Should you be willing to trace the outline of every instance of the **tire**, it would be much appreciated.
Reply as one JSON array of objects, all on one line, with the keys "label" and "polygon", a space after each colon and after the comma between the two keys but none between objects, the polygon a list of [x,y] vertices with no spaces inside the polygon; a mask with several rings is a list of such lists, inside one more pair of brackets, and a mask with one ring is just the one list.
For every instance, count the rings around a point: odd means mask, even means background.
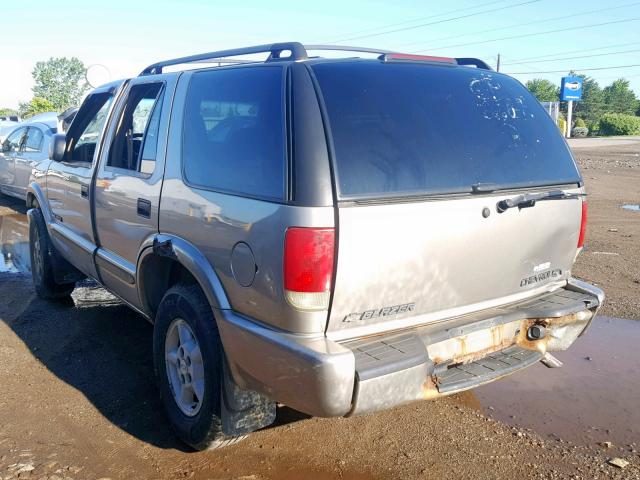
[{"label": "tire", "polygon": [[68,298],[75,287],[75,283],[58,284],[55,280],[54,271],[54,265],[52,257],[55,253],[49,237],[41,210],[38,208],[34,208],[29,225],[30,255],[32,276],[33,282],[37,295],[41,298],[48,300],[59,300]]},{"label": "tire", "polygon": [[[223,352],[213,312],[204,294],[198,285],[177,284],[167,291],[159,306],[154,327],[153,353],[156,379],[161,399],[172,428],[182,441],[196,450],[212,450],[236,443],[246,437],[227,436],[222,432],[221,409],[222,394]],[[181,393],[174,394],[179,388]]]}]

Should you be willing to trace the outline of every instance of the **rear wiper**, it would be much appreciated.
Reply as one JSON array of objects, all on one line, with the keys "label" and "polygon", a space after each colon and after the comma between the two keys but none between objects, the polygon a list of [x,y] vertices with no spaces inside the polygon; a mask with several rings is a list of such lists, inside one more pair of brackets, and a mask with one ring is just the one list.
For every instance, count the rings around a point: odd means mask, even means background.
[{"label": "rear wiper", "polygon": [[497,207],[498,213],[502,213],[510,208],[518,207],[519,209],[533,207],[538,201],[551,200],[557,200],[581,198],[587,195],[583,193],[568,193],[562,190],[555,190],[547,192],[530,194],[523,194],[509,199],[505,199],[498,202]]}]

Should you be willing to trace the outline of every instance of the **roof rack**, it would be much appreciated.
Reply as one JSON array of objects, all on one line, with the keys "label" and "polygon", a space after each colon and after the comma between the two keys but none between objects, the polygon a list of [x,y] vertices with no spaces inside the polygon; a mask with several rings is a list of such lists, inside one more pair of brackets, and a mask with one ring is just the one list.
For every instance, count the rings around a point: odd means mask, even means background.
[{"label": "roof rack", "polygon": [[[158,62],[147,67],[140,73],[140,76],[158,74],[162,73],[164,67],[192,63],[231,63],[227,57],[259,53],[270,53],[267,61],[288,60],[302,60],[307,58],[307,54],[303,45],[298,42],[268,44],[250,47],[226,50],[188,56]],[[281,56],[283,52],[291,52],[289,56]]]},{"label": "roof rack", "polygon": [[[155,63],[147,67],[141,72],[139,76],[161,74],[164,68],[170,66],[193,63],[216,63],[220,64],[237,63],[255,63],[259,60],[247,60],[228,58],[236,56],[260,53],[270,53],[266,62],[285,60],[304,60],[308,58],[307,50],[341,51],[387,55],[397,53],[389,50],[359,47],[332,45],[303,45],[298,42],[285,42],[261,45],[243,48],[224,50],[176,58]],[[492,70],[486,62],[475,58],[454,58],[458,65],[473,66],[483,69]]]},{"label": "roof rack", "polygon": [[361,47],[342,46],[334,45],[304,45],[304,47],[307,51],[310,50],[333,51],[346,51],[362,53],[386,54],[397,53],[392,51],[380,49],[367,48]]},{"label": "roof rack", "polygon": [[474,66],[481,69],[489,70],[493,70],[487,63],[480,59],[474,58],[455,58],[456,62],[460,65],[467,66]]}]

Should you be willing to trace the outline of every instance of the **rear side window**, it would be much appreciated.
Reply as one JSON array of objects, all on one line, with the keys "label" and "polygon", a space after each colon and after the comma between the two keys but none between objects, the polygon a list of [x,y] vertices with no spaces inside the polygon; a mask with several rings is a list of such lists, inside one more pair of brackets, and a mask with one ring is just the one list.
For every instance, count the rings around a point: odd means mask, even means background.
[{"label": "rear side window", "polygon": [[558,129],[534,97],[518,81],[506,76],[474,68],[374,62],[346,62],[313,65],[328,112],[335,152],[338,187],[341,197],[381,197],[441,193],[470,192],[474,184],[491,184],[498,188],[576,183],[581,180],[574,161]]},{"label": "rear side window", "polygon": [[281,67],[258,67],[208,71],[194,73],[189,86],[185,108],[182,154],[185,179],[191,184],[214,190],[254,197],[282,200],[284,196],[285,176],[285,160],[282,98],[283,82]]}]

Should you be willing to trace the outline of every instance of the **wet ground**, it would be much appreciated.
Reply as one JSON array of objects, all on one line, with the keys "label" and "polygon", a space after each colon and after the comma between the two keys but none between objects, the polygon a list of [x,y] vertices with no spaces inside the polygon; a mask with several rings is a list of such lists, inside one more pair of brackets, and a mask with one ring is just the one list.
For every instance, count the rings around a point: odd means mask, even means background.
[{"label": "wet ground", "polygon": [[638,204],[624,204],[626,205],[622,205],[621,208],[628,210],[635,211],[639,211],[640,213],[640,205]]},{"label": "wet ground", "polygon": [[500,381],[478,388],[474,392],[484,411],[493,418],[512,424],[530,428],[544,436],[557,437],[577,443],[592,444],[610,441],[617,445],[626,445],[640,441],[640,355],[638,351],[640,339],[640,321],[597,317],[588,332],[567,351],[553,354],[565,364],[561,369],[550,369],[539,364]]},{"label": "wet ground", "polygon": [[4,272],[15,273],[21,271],[26,273],[30,272],[30,265],[28,235],[28,222],[26,214],[12,214],[8,215],[0,216],[0,272]]}]

